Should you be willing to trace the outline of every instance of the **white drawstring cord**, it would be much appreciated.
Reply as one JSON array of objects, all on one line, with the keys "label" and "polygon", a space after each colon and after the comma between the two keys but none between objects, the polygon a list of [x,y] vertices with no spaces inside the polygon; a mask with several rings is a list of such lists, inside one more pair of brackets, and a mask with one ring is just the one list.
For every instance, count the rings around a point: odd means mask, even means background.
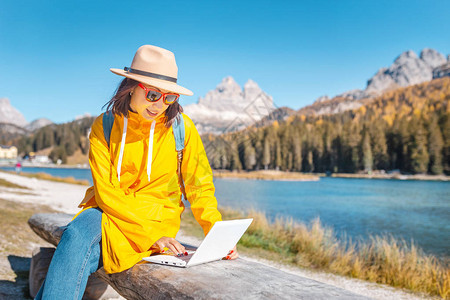
[{"label": "white drawstring cord", "polygon": [[148,180],[150,182],[151,167],[152,161],[153,143],[154,135],[154,130],[156,122],[157,121],[153,120],[150,131],[149,135],[148,150],[147,170]]},{"label": "white drawstring cord", "polygon": [[[150,182],[151,167],[152,161],[153,144],[154,136],[154,130],[156,123],[155,119],[151,125],[151,127],[149,135],[148,158],[147,163],[147,169],[148,181]],[[119,157],[117,169],[118,179],[120,183],[121,168],[123,157],[126,138],[127,132],[127,127],[128,121],[127,117],[124,117],[123,134],[122,133],[121,147],[119,155]]]},{"label": "white drawstring cord", "polygon": [[120,183],[121,168],[123,157],[125,143],[126,139],[127,129],[128,120],[127,117],[124,117],[123,134],[122,133],[121,147],[119,155],[119,159],[117,169],[118,179]]}]

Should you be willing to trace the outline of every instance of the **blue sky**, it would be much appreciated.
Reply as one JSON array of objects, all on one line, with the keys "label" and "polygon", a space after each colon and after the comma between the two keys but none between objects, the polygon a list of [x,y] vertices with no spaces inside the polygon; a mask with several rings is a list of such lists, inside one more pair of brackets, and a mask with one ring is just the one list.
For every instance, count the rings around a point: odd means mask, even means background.
[{"label": "blue sky", "polygon": [[325,94],[332,96],[354,88],[365,88],[367,79],[373,76],[379,68],[389,66],[402,51],[412,50],[419,54],[424,47],[433,48],[445,55],[450,53],[449,23],[450,1],[319,1],[174,1],[97,1],[91,0],[39,1],[3,0],[0,8],[0,96],[9,98],[13,106],[23,113],[28,122],[44,116],[55,122],[65,122],[85,113],[97,115],[111,96],[121,78],[108,71],[110,67],[122,68],[129,65],[138,47],[144,44],[152,44],[174,51],[179,69],[178,83],[194,91],[194,96],[181,98],[181,105],[193,103],[212,89],[226,76],[231,75],[241,86],[250,78],[257,82],[262,89],[273,96],[275,105],[298,109],[313,102],[318,97]]}]

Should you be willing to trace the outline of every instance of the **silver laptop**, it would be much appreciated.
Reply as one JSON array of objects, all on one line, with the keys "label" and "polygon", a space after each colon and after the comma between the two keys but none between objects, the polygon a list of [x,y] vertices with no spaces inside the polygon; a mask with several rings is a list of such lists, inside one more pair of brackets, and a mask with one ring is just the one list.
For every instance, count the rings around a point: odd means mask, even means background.
[{"label": "silver laptop", "polygon": [[143,258],[143,260],[159,264],[181,267],[188,267],[221,259],[226,256],[231,249],[235,246],[247,229],[253,220],[254,219],[238,219],[240,220],[220,221],[216,222],[196,251],[187,251],[188,255],[178,257],[172,254],[171,255],[165,254],[154,255]]}]

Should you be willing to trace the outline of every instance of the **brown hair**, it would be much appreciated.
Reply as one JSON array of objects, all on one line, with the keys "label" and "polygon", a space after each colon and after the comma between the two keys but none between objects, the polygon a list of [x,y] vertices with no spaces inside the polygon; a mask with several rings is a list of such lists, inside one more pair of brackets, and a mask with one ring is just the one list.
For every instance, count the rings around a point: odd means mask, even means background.
[{"label": "brown hair", "polygon": [[[128,113],[131,109],[130,104],[131,97],[130,92],[134,90],[139,83],[138,81],[125,77],[121,82],[115,92],[113,97],[102,107],[106,106],[106,110],[112,112],[113,114],[128,117]],[[176,118],[179,120],[178,114],[184,111],[182,107],[177,100],[177,101],[170,105],[169,106],[164,113],[165,113],[165,125],[168,129],[172,125]]]}]

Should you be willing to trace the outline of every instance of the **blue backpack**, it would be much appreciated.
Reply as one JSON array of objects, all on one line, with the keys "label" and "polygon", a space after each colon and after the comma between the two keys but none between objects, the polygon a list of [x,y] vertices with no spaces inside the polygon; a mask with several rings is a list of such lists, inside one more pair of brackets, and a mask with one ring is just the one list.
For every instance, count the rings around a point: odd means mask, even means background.
[{"label": "blue backpack", "polygon": [[[173,132],[176,144],[177,158],[178,163],[177,168],[178,179],[180,188],[185,199],[187,200],[185,191],[184,182],[182,178],[181,170],[181,166],[183,155],[182,149],[184,149],[185,131],[183,117],[180,112],[172,125]],[[104,136],[109,148],[110,142],[110,138],[111,132],[114,122],[114,114],[110,111],[108,111],[103,114],[103,128]]]}]

